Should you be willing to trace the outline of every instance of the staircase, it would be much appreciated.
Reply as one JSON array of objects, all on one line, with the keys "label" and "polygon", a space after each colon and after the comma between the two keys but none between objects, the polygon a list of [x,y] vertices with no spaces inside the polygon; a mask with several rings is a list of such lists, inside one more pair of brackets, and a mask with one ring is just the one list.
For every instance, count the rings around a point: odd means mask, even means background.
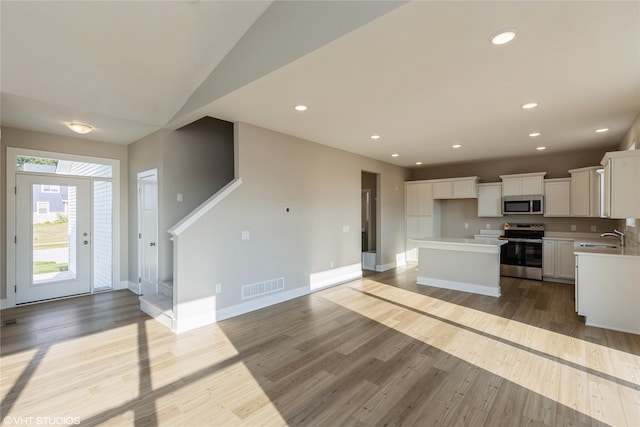
[{"label": "staircase", "polygon": [[142,311],[172,330],[174,330],[175,324],[174,326],[173,299],[173,281],[164,281],[157,284],[158,292],[157,294],[140,295],[139,299],[141,312]]}]

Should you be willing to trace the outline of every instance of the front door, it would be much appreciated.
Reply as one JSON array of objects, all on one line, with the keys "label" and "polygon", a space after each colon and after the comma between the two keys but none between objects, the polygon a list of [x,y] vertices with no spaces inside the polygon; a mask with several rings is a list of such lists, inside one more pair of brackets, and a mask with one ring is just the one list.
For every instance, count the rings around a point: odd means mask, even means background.
[{"label": "front door", "polygon": [[90,275],[91,271],[90,180],[73,177],[59,176],[53,177],[28,174],[18,174],[16,178],[16,303],[24,303],[87,293],[91,291]]}]

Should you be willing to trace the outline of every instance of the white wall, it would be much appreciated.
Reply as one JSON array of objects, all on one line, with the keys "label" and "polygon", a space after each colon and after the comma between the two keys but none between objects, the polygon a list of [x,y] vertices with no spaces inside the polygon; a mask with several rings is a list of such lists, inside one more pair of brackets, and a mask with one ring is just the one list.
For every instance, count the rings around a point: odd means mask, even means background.
[{"label": "white wall", "polygon": [[[281,277],[285,278],[285,292],[295,290],[303,293],[309,290],[311,274],[358,264],[361,259],[360,203],[362,170],[380,174],[378,265],[395,266],[396,254],[404,252],[404,181],[408,179],[409,171],[392,165],[239,122],[236,126],[237,174],[243,181],[242,185],[180,235],[174,273],[177,298],[180,304],[197,301],[212,301],[211,310],[233,307],[242,303],[240,286]],[[222,292],[213,298],[216,284],[222,284]],[[250,240],[241,240],[242,231],[250,232]],[[285,207],[290,207],[290,213],[285,213]],[[181,311],[179,307],[177,313],[180,319]]]}]

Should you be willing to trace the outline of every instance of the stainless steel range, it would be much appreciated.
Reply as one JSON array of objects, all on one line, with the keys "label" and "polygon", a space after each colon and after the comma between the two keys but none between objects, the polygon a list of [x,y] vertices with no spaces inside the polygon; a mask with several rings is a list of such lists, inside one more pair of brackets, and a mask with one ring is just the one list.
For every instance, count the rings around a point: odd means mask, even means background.
[{"label": "stainless steel range", "polygon": [[514,224],[504,223],[504,236],[499,238],[508,242],[502,246],[500,258],[501,265],[500,269],[501,275],[522,278],[538,280],[542,280],[542,239],[544,236],[544,224]]}]

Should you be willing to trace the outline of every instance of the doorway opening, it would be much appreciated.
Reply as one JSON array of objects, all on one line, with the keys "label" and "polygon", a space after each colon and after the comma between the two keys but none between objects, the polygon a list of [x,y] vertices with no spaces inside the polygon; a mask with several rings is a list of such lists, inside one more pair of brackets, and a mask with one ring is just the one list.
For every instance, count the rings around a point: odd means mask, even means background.
[{"label": "doorway opening", "polygon": [[378,211],[378,186],[379,174],[362,171],[361,174],[361,236],[362,268],[365,270],[376,270],[377,260],[377,250],[378,222],[379,218]]},{"label": "doorway opening", "polygon": [[138,195],[138,261],[139,273],[138,277],[139,293],[143,295],[154,295],[158,293],[158,170],[155,169],[137,173]]},{"label": "doorway opening", "polygon": [[119,255],[117,250],[119,243],[119,216],[114,214],[119,208],[119,160],[106,159],[7,147],[7,235],[12,237],[7,249],[7,298],[2,307],[11,307],[16,305],[122,288],[122,284],[117,279],[119,275]]}]

